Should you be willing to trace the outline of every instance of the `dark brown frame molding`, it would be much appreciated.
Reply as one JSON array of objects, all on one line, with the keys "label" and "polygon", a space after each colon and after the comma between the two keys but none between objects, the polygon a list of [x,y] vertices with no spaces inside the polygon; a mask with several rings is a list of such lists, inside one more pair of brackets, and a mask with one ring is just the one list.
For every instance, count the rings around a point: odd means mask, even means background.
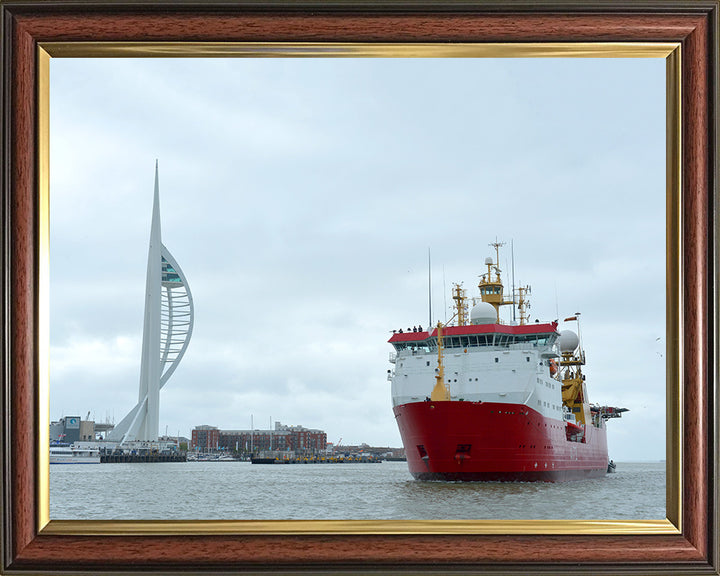
[{"label": "dark brown frame molding", "polygon": [[[0,352],[2,416],[0,447],[2,492],[0,534],[0,572],[8,574],[112,573],[368,572],[547,574],[551,573],[658,574],[719,574],[718,503],[718,345],[718,205],[717,103],[718,77],[718,0],[521,1],[491,0],[487,2],[380,0],[256,0],[161,1],[155,0],[0,0],[1,51],[0,90],[0,173],[1,342]],[[681,203],[677,224],[681,241],[679,297],[682,310],[680,325],[681,433],[674,441],[682,450],[679,532],[657,534],[372,534],[193,533],[88,535],[44,531],[38,520],[38,442],[41,419],[38,414],[39,175],[38,76],[39,49],[46,42],[134,42],[324,42],[383,43],[672,42],[681,43]]]}]

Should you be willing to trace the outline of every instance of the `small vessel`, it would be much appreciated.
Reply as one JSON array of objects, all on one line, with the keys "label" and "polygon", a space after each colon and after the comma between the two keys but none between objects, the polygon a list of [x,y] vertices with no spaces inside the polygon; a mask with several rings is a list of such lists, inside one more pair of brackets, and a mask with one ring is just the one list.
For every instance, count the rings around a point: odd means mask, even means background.
[{"label": "small vessel", "polygon": [[250,460],[252,464],[274,464],[279,461],[274,457],[267,457],[253,456]]},{"label": "small vessel", "polygon": [[[395,331],[389,342],[394,348],[389,361],[395,366],[387,373],[392,385],[393,410],[405,449],[409,470],[416,479],[462,481],[558,481],[602,477],[608,472],[606,421],[619,416],[628,409],[594,405],[589,402],[585,376],[581,370],[587,360],[579,336],[579,313],[564,320],[576,329],[558,330],[558,319],[550,322],[530,322],[528,297],[530,286],[513,288],[512,298],[506,298],[498,264],[500,243],[492,243],[497,257],[484,260],[488,270],[479,278],[479,298],[473,299],[472,309],[465,290],[458,283],[453,287],[454,317],[425,331],[420,328]],[[512,305],[513,319],[506,323],[501,318],[500,309]]]},{"label": "small vessel", "polygon": [[95,447],[80,446],[75,444],[70,445],[56,445],[50,446],[49,464],[99,464],[101,460],[100,452],[99,448]]}]

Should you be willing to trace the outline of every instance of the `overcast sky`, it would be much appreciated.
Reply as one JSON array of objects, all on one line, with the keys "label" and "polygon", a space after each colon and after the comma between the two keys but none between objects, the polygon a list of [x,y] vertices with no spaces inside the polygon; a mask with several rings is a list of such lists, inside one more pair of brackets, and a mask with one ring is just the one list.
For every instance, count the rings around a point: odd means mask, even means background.
[{"label": "overcast sky", "polygon": [[160,433],[188,436],[201,423],[231,429],[268,428],[271,420],[326,430],[329,442],[400,446],[387,379],[390,331],[428,322],[428,247],[432,252],[433,317],[444,320],[453,282],[461,282],[473,297],[494,239],[508,243],[499,263],[507,271],[513,241],[517,282],[532,285],[531,318],[548,321],[581,312],[590,401],[630,408],[624,418],[609,422],[609,456],[618,461],[665,458],[665,67],[663,59],[259,59],[51,59],[51,420],[70,414],[118,422],[137,403],[145,282],[155,160],[159,160],[162,240],[185,272],[195,303],[195,328],[187,353],[160,395]]}]

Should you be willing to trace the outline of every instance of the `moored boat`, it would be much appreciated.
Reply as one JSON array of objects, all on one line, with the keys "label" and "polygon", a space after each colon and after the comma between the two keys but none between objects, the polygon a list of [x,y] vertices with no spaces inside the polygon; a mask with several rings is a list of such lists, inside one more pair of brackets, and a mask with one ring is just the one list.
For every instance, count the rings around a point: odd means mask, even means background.
[{"label": "moored boat", "polygon": [[99,464],[101,460],[100,452],[97,447],[87,447],[74,444],[68,446],[66,445],[62,446],[60,445],[50,446],[49,459],[49,464]]}]

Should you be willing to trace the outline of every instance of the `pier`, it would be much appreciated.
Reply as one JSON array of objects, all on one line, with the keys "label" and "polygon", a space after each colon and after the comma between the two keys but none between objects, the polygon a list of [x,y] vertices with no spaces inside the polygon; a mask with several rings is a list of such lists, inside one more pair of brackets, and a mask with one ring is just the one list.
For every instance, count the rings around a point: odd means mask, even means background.
[{"label": "pier", "polygon": [[100,463],[153,463],[176,462],[187,462],[186,453],[182,452],[166,453],[156,453],[105,453],[100,455]]},{"label": "pier", "polygon": [[315,456],[307,457],[290,457],[286,458],[272,457],[254,456],[250,459],[252,464],[331,464],[354,463],[381,463],[383,459],[375,458],[374,456],[360,457],[355,457],[351,456],[347,457],[342,456],[338,457],[319,457]]}]

